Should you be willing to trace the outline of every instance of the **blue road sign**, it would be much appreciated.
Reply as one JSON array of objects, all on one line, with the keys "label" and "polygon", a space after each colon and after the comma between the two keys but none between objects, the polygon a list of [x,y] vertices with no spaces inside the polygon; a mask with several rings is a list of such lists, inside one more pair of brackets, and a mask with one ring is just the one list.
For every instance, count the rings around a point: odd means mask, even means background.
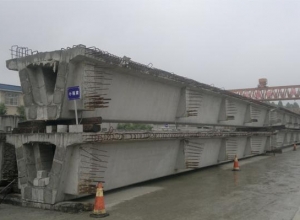
[{"label": "blue road sign", "polygon": [[68,99],[71,100],[76,100],[81,98],[80,89],[80,87],[78,86],[74,86],[72,87],[68,87],[67,91],[68,93]]}]

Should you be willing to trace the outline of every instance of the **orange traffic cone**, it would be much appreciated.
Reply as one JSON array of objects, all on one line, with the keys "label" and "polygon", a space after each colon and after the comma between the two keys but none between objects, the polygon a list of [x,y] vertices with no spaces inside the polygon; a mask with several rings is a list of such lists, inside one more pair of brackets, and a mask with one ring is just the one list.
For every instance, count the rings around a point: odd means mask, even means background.
[{"label": "orange traffic cone", "polygon": [[92,214],[90,214],[90,217],[98,218],[102,218],[110,215],[106,212],[105,207],[103,192],[102,182],[101,184],[100,181],[97,185],[95,201],[94,205],[94,209]]},{"label": "orange traffic cone", "polygon": [[231,171],[239,171],[239,167],[237,155],[235,155],[234,162],[233,170]]},{"label": "orange traffic cone", "polygon": [[293,151],[296,151],[296,143],[294,143],[293,147]]}]

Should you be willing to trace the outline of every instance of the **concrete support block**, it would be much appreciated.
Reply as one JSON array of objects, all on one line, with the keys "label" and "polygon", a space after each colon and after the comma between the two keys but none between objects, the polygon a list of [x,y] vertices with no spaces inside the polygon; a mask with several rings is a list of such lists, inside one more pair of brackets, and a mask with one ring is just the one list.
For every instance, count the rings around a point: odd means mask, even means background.
[{"label": "concrete support block", "polygon": [[55,133],[57,130],[57,126],[53,125],[49,125],[51,126],[46,126],[46,133]]},{"label": "concrete support block", "polygon": [[45,179],[43,178],[41,179],[39,179],[38,182],[38,186],[43,187],[45,186]]},{"label": "concrete support block", "polygon": [[43,203],[44,201],[44,189],[38,188],[34,188],[33,186],[32,191],[32,196],[31,201],[39,202]]},{"label": "concrete support block", "polygon": [[48,172],[45,170],[40,170],[38,171],[37,172],[37,178],[44,178],[48,177]]},{"label": "concrete support block", "polygon": [[60,133],[64,133],[68,132],[68,126],[66,125],[57,125],[57,132]]},{"label": "concrete support block", "polygon": [[82,133],[83,131],[83,125],[69,125],[69,133]]},{"label": "concrete support block", "polygon": [[44,181],[46,187],[49,183],[49,177],[45,178],[44,177]]},{"label": "concrete support block", "polygon": [[49,183],[49,177],[45,177],[47,178],[35,178],[33,182],[33,185],[39,187],[44,187],[48,185]]},{"label": "concrete support block", "polygon": [[35,178],[33,181],[33,185],[35,186],[39,186],[39,181],[40,179],[39,178]]}]

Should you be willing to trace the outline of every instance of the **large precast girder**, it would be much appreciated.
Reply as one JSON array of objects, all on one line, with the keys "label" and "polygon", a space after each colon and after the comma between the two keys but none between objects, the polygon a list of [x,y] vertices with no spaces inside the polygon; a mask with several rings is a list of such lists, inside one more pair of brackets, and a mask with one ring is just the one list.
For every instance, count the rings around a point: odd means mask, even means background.
[{"label": "large precast girder", "polygon": [[131,61],[128,57],[118,57],[93,47],[89,48],[79,45],[74,47],[51,52],[45,52],[12,59],[7,61],[7,68],[18,71],[24,96],[24,101],[27,118],[31,120],[49,120],[74,118],[74,109],[73,102],[68,102],[66,89],[71,86],[81,86],[82,99],[77,101],[77,105],[83,118],[101,116],[104,122],[129,122],[185,124],[198,125],[216,125],[246,127],[278,126],[283,125],[289,128],[300,128],[300,116],[290,111],[253,100],[183,77]]},{"label": "large precast girder", "polygon": [[[95,182],[104,182],[105,189],[108,190],[152,179],[213,165],[232,160],[236,155],[241,158],[257,155],[276,148],[290,145],[300,140],[300,131],[287,131],[274,133],[268,132],[249,133],[245,132],[221,132],[214,136],[208,132],[207,134],[194,132],[184,136],[185,133],[170,132],[168,137],[156,132],[150,138],[144,133],[123,133],[125,138],[120,138],[120,133],[110,133],[111,139],[105,138],[107,133],[55,133],[43,134],[39,133],[29,134],[7,134],[7,142],[15,146],[19,177],[19,183],[24,201],[47,204],[54,204],[58,202],[95,193]],[[98,139],[91,140],[90,137],[96,137],[97,134]]]}]

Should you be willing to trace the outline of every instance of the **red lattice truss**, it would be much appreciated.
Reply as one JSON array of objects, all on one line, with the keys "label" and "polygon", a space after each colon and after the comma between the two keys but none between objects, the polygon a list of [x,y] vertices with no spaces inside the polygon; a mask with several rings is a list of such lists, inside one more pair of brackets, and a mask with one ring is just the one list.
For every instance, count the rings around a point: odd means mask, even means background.
[{"label": "red lattice truss", "polygon": [[283,86],[271,87],[255,88],[241,89],[229,90],[229,91],[239,95],[243,96],[257,100],[264,101],[288,100],[296,100],[300,99],[300,85],[293,85],[291,86]]}]

